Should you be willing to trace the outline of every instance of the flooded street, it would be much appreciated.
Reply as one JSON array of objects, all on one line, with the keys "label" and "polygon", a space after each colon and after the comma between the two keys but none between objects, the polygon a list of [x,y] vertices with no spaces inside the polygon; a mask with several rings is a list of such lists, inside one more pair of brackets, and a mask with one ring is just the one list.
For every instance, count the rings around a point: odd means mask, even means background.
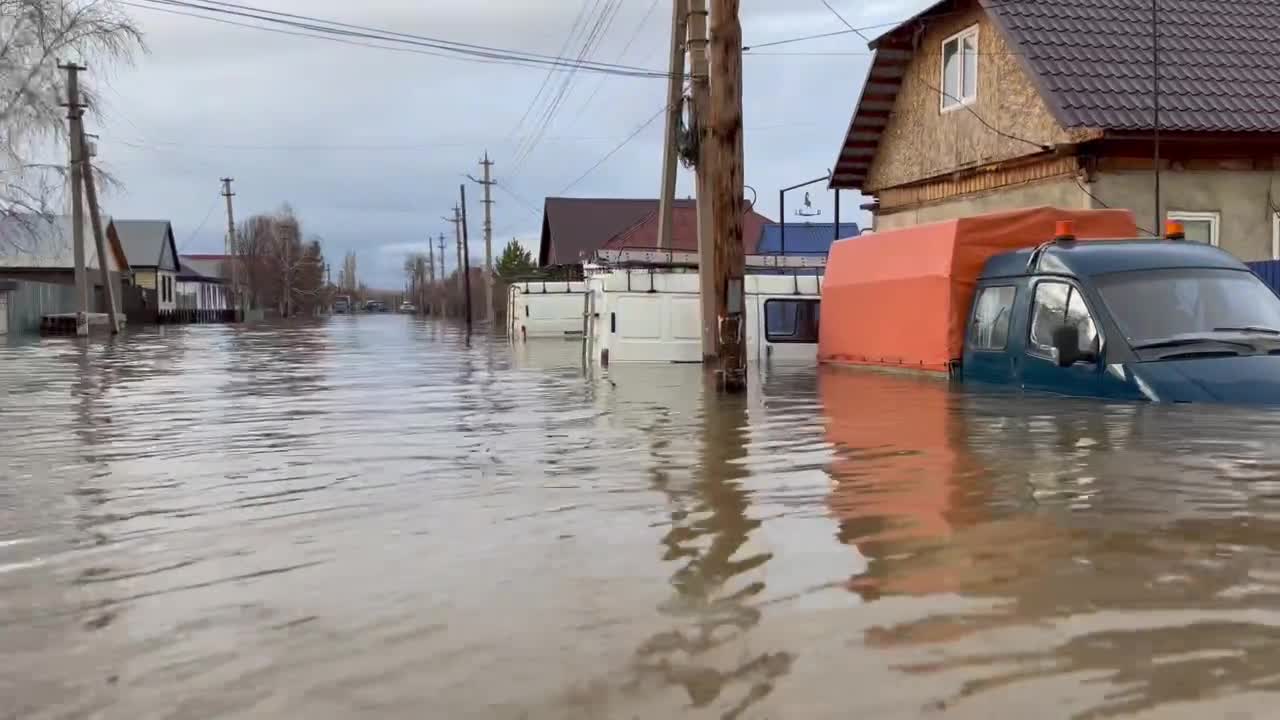
[{"label": "flooded street", "polygon": [[1266,717],[1280,679],[1280,414],[1203,406],[1159,407],[967,395],[934,381],[880,374],[779,368],[753,379],[748,397],[724,399],[705,392],[700,367],[616,366],[605,375],[584,374],[576,344],[464,340],[455,327],[390,316],[340,316],[316,325],[253,328],[206,326],[160,328],[86,345],[56,339],[0,348],[0,718],[709,718]]}]

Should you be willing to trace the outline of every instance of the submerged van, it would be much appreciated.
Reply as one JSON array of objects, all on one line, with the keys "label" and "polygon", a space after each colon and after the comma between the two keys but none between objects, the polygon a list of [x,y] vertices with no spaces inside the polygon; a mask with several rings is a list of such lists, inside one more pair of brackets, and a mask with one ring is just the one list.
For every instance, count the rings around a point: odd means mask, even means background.
[{"label": "submerged van", "polygon": [[1172,227],[1168,239],[1141,239],[1128,211],[1073,211],[1039,208],[962,219],[886,232],[833,246],[823,298],[819,359],[823,363],[888,367],[944,374],[965,384],[1066,395],[1163,402],[1280,403],[1280,298],[1240,261],[1218,248],[1183,240],[1179,227]]}]

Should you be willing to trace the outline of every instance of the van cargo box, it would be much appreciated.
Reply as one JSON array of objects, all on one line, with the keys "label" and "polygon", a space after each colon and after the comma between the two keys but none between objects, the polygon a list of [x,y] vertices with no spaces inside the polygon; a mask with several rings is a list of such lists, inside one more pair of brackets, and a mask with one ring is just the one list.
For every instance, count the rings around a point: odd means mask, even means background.
[{"label": "van cargo box", "polygon": [[1132,213],[1126,210],[1071,210],[1043,207],[982,215],[874,233],[835,242],[831,249],[822,290],[819,362],[878,366],[946,373],[950,362],[961,357],[966,326],[977,281],[988,259],[1001,253],[1035,247],[1053,238],[1057,221],[1072,220],[1079,239],[1132,239],[1138,232]]}]

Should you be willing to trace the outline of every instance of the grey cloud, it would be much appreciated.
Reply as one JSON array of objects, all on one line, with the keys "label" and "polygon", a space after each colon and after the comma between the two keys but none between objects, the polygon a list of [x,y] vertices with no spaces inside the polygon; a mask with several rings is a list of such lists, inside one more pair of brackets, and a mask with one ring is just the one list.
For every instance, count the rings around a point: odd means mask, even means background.
[{"label": "grey cloud", "polygon": [[[326,256],[336,264],[347,249],[359,251],[361,273],[370,285],[400,287],[402,256],[426,237],[453,230],[440,219],[456,202],[457,188],[487,148],[499,180],[539,210],[544,196],[559,193],[665,103],[664,81],[577,74],[554,124],[518,170],[513,157],[536,116],[512,133],[546,75],[546,70],[475,63],[340,45],[137,10],[152,51],[134,66],[105,73],[101,159],[126,185],[107,201],[116,216],[169,217],[188,251],[221,249],[225,223],[216,195],[221,175],[236,176],[238,217],[270,211],[287,201],[296,208],[308,232],[324,236]],[[869,61],[867,56],[765,55],[745,58],[746,175],[767,215],[776,216],[776,188],[821,174],[833,163]],[[407,3],[396,0],[257,0],[261,6],[408,32],[555,55],[581,3],[572,0],[538,3],[513,0],[477,0],[466,3]],[[662,121],[657,121],[570,191],[572,195],[656,196],[661,158]],[[634,33],[636,38],[622,62],[654,67],[665,64],[669,7],[662,0],[641,28],[649,2],[629,0],[594,58],[612,63]],[[746,0],[742,12],[747,43],[839,30],[842,26],[816,1],[810,6],[788,0]],[[494,195],[495,251],[514,235],[535,251],[541,217],[500,190]],[[841,2],[835,4],[856,26],[904,18],[926,3]],[[804,52],[865,52],[864,40],[848,35],[776,48]],[[468,187],[473,255],[481,256],[479,186]],[[830,217],[830,193],[818,192],[814,202]],[[678,193],[692,193],[692,175],[682,170]],[[857,198],[845,197],[845,217],[854,217]]]}]

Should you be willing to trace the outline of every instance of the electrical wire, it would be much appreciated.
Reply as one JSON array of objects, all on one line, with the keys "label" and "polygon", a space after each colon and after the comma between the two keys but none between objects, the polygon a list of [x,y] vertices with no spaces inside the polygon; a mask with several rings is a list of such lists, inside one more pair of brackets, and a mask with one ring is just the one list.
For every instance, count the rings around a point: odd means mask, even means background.
[{"label": "electrical wire", "polygon": [[[918,77],[919,81],[932,91],[940,93],[941,95],[958,103],[985,127],[992,132],[1000,136],[1036,147],[1044,152],[1054,150],[1052,145],[1034,141],[1006,132],[994,126],[983,117],[969,104],[964,103],[961,99],[942,89],[934,86],[922,74]],[[857,34],[869,43],[874,41],[861,30],[854,27],[826,0],[819,0],[825,7],[852,32]]]},{"label": "electrical wire", "polygon": [[[320,34],[311,34],[282,31],[286,34],[329,40],[346,40],[348,44],[361,44],[352,40],[368,40],[436,51],[418,53],[467,60],[476,60],[526,66],[551,66],[573,71],[582,70],[622,76],[653,78],[667,78],[669,73],[646,68],[588,61],[578,61],[568,58],[446,40],[437,38],[374,28],[307,16],[260,9],[252,6],[208,0],[121,0],[121,4],[136,8],[189,16],[262,30],[280,30],[250,23],[228,21],[215,15],[233,16]],[[380,49],[392,49],[386,46],[374,46]]]},{"label": "electrical wire", "polygon": [[[509,135],[508,140],[514,139],[519,132],[530,115],[550,83],[553,70],[548,70],[537,92]],[[579,27],[586,15],[590,0],[584,0],[559,52],[559,56],[564,56],[569,50]],[[524,139],[521,139],[521,144],[516,150],[523,146]]]},{"label": "electrical wire", "polygon": [[[636,25],[634,30],[616,57],[614,62],[621,62],[639,37],[658,6],[659,0],[652,0],[646,12]],[[607,78],[603,76],[598,79],[594,88],[588,98],[579,108],[575,116],[581,118],[597,97]]]},{"label": "electrical wire", "polygon": [[[566,75],[556,96],[546,110],[539,124],[539,128],[526,148],[523,155],[517,157],[512,175],[517,177],[553,122],[558,111],[567,97],[575,76],[572,71]],[[583,43],[577,59],[584,60],[592,53],[611,26],[622,4],[622,0],[604,0],[604,6]],[[597,7],[601,0],[597,0]]]},{"label": "electrical wire", "polygon": [[[1105,209],[1112,209],[1112,206],[1103,201],[1093,193],[1082,183],[1078,177],[1073,174],[1072,177],[1079,189],[1085,194],[1100,205]],[[1151,237],[1156,237],[1156,234],[1149,230],[1140,226],[1136,226],[1138,230]]]},{"label": "electrical wire", "polygon": [[535,214],[540,213],[541,209],[537,207],[510,188],[504,184],[495,181],[493,184],[531,212]]},{"label": "electrical wire", "polygon": [[214,197],[204,217],[197,227],[179,247],[178,252],[180,256],[183,251],[195,238],[205,226],[222,196],[221,194],[214,195]]},{"label": "electrical wire", "polygon": [[590,175],[619,151],[633,140],[663,114],[669,110],[670,105],[665,105],[601,158],[580,176],[560,191],[558,195],[563,196],[571,190],[579,183]]}]

